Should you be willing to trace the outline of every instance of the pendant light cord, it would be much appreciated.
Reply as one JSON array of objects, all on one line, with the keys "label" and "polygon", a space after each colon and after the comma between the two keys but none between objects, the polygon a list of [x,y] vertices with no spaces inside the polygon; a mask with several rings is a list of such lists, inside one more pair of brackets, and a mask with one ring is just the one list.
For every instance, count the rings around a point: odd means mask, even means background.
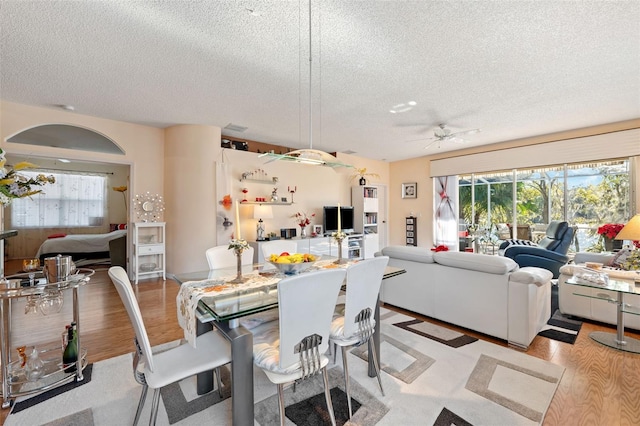
[{"label": "pendant light cord", "polygon": [[313,130],[312,125],[313,121],[312,116],[313,116],[312,101],[312,30],[311,7],[311,0],[309,0],[309,56],[309,145],[310,149],[313,149],[313,138],[312,134]]}]

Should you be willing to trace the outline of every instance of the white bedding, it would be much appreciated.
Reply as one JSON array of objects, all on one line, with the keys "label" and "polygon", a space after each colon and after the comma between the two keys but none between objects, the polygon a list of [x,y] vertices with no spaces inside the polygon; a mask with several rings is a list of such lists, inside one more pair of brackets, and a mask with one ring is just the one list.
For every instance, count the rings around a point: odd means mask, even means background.
[{"label": "white bedding", "polygon": [[127,230],[117,230],[106,234],[84,234],[68,235],[64,237],[48,239],[42,243],[36,254],[37,259],[44,254],[48,254],[52,255],[68,253],[84,253],[109,252],[109,241],[118,238],[127,234]]}]

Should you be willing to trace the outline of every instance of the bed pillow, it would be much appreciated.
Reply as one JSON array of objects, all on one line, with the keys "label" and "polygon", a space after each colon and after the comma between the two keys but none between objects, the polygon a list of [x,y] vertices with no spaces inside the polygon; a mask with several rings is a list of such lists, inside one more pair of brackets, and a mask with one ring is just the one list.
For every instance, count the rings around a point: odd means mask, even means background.
[{"label": "bed pillow", "polygon": [[121,223],[123,224],[110,224],[110,232],[112,232],[116,230],[126,230],[127,228],[127,224],[125,223]]},{"label": "bed pillow", "polygon": [[56,233],[48,236],[48,239],[59,238],[65,237],[67,235],[64,233]]}]

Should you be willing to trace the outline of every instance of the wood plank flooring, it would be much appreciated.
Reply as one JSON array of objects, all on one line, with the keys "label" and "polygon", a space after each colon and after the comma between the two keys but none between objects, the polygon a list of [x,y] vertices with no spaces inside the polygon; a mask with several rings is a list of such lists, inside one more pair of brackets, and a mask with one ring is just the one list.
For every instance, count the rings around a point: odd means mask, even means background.
[{"label": "wood plank flooring", "polygon": [[[543,423],[546,426],[591,425],[637,425],[640,421],[640,355],[626,353],[602,346],[591,340],[588,336],[591,331],[600,330],[614,332],[616,328],[593,323],[585,322],[574,346],[537,336],[526,353],[533,356],[564,366],[566,370]],[[117,293],[104,268],[92,277],[91,282],[83,290],[81,313],[83,346],[87,347],[89,362],[95,362],[133,351],[133,330]],[[179,287],[174,281],[146,280],[135,287],[140,306],[152,345],[168,342],[183,337],[182,331],[177,324],[175,298]],[[502,346],[507,346],[506,342],[406,312],[419,318],[455,329]],[[0,419],[3,424],[8,414],[7,410],[0,410]],[[640,338],[640,333],[626,332],[631,337]],[[8,262],[7,273],[12,272]],[[403,311],[387,305],[388,308]],[[60,337],[54,335],[52,341]]]}]

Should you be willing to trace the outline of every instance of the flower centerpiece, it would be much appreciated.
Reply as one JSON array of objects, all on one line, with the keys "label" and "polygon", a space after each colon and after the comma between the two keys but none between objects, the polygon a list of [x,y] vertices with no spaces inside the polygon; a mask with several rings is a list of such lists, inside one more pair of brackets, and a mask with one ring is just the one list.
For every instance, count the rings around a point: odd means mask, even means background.
[{"label": "flower centerpiece", "polygon": [[311,222],[310,218],[311,218],[315,217],[315,213],[310,215],[309,215],[305,212],[297,212],[292,216],[296,222],[299,227],[300,225],[301,231],[301,238],[306,238],[306,228]]},{"label": "flower centerpiece", "polygon": [[618,249],[622,249],[622,241],[618,241],[614,240],[614,239],[624,226],[624,224],[611,223],[600,226],[597,230],[598,234],[602,235],[604,242],[605,250],[612,251],[617,248]]},{"label": "flower centerpiece", "polygon": [[247,241],[243,239],[230,239],[228,248],[229,250],[233,249],[235,251],[244,251],[244,250],[249,248],[249,245]]},{"label": "flower centerpiece", "polygon": [[12,199],[28,197],[36,194],[42,192],[42,190],[32,188],[35,186],[42,186],[46,184],[50,184],[55,183],[55,179],[53,175],[46,176],[43,174],[39,174],[35,177],[27,177],[17,172],[23,170],[37,168],[37,166],[28,162],[20,162],[13,166],[6,165],[5,151],[0,148],[0,205],[5,206],[11,205]]},{"label": "flower centerpiece", "polygon": [[236,256],[237,262],[237,272],[236,277],[228,282],[232,284],[238,284],[243,283],[247,280],[242,275],[242,255],[243,251],[249,248],[248,242],[244,239],[234,238],[229,241],[228,250],[233,249]]}]

